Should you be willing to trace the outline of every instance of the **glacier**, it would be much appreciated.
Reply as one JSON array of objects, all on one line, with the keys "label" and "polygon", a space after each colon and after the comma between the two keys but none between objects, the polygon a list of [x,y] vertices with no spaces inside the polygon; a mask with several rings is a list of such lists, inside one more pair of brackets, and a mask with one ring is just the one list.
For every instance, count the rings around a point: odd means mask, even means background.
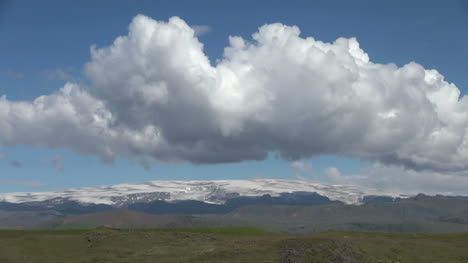
[{"label": "glacier", "polygon": [[162,200],[170,202],[181,200],[194,200],[217,204],[221,204],[232,198],[242,196],[260,196],[265,195],[278,196],[282,193],[307,192],[319,194],[333,200],[340,201],[347,204],[361,204],[364,196],[386,196],[396,198],[406,198],[411,196],[403,193],[387,192],[377,189],[353,185],[334,185],[305,180],[283,179],[253,179],[249,180],[177,181],[155,181],[133,184],[119,184],[106,186],[88,187],[49,192],[28,192],[0,193],[0,201],[12,203],[37,202],[58,199],[71,200],[86,204],[105,204],[117,207],[138,202],[148,202],[156,200]]}]

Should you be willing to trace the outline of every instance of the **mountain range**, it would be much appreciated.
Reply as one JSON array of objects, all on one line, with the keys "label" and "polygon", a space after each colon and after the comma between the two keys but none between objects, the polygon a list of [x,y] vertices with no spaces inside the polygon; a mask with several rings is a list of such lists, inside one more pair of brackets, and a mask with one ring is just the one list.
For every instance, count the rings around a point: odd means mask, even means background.
[{"label": "mountain range", "polygon": [[411,196],[401,193],[384,192],[374,189],[345,185],[318,184],[310,181],[270,179],[250,180],[196,181],[157,181],[140,184],[126,184],[65,190],[57,192],[9,193],[0,194],[0,228],[15,229],[52,229],[87,228],[103,225],[113,227],[126,228],[197,227],[252,226],[270,231],[293,234],[305,234],[325,231],[330,229],[399,232],[457,232],[468,231],[468,198],[457,196],[429,196],[421,194]]},{"label": "mountain range", "polygon": [[136,203],[147,203],[152,201],[161,200],[170,202],[184,200],[193,200],[216,204],[222,204],[233,198],[244,196],[258,196],[269,195],[274,197],[286,193],[302,192],[307,193],[315,193],[335,201],[339,201],[348,204],[360,204],[368,196],[407,197],[409,196],[401,193],[385,192],[380,190],[351,185],[332,185],[303,180],[269,179],[255,179],[253,180],[227,180],[205,181],[155,181],[138,184],[122,184],[107,186],[80,188],[54,192],[8,193],[0,194],[0,201],[11,203],[40,202],[49,201],[47,202],[74,201],[84,204],[103,204],[115,207],[123,207]]}]

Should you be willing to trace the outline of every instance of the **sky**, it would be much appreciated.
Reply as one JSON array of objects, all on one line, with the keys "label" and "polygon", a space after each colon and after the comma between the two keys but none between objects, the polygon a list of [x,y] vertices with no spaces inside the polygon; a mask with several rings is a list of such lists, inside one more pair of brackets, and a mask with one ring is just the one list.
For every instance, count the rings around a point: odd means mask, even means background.
[{"label": "sky", "polygon": [[463,97],[468,91],[468,4],[464,1],[238,1],[232,3],[215,1],[0,1],[0,192],[47,191],[89,186],[162,180],[200,180],[266,178],[306,179],[329,183],[352,184],[398,191],[468,195],[468,100]]}]

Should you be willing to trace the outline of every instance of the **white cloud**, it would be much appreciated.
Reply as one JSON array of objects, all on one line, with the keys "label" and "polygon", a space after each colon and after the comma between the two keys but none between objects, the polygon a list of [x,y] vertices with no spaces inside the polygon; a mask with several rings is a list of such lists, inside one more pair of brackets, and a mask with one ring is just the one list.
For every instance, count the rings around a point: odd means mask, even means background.
[{"label": "white cloud", "polygon": [[291,168],[292,168],[301,172],[311,172],[312,170],[312,166],[310,164],[299,161],[295,161],[291,163]]},{"label": "white cloud", "polygon": [[312,165],[311,164],[300,161],[293,161],[290,166],[295,172],[294,176],[298,179],[305,180],[309,180],[315,178],[316,175],[312,169]]},{"label": "white cloud", "polygon": [[336,183],[341,183],[342,179],[342,175],[338,168],[334,167],[329,167],[325,169],[324,172],[325,177],[330,181]]},{"label": "white cloud", "polygon": [[324,170],[318,181],[335,184],[347,184],[356,185],[380,189],[390,192],[406,193],[411,194],[423,193],[428,194],[461,195],[466,195],[468,187],[468,177],[457,174],[448,174],[431,171],[418,171],[406,169],[400,166],[374,164],[354,174],[342,174],[336,167],[331,167]]},{"label": "white cloud", "polygon": [[51,70],[47,70],[44,72],[49,80],[61,80],[73,82],[77,82],[77,78],[72,74],[75,73],[75,68],[73,67],[68,67],[66,68],[59,68]]},{"label": "white cloud", "polygon": [[88,88],[69,83],[52,95],[40,97],[31,102],[13,102],[4,97],[0,98],[0,139],[7,145],[22,144],[71,149],[78,152],[99,155],[103,160],[112,161],[117,155],[135,159],[147,164],[156,161],[214,163],[264,159],[269,152],[276,151],[285,159],[296,160],[322,154],[330,154],[400,165],[411,169],[455,172],[468,171],[468,102],[455,85],[447,82],[437,71],[424,69],[421,65],[412,62],[402,67],[372,63],[355,38],[340,38],[332,43],[325,43],[314,39],[301,37],[299,28],[276,24],[263,25],[253,36],[251,41],[236,37],[230,37],[230,44],[225,50],[223,59],[215,65],[211,65],[195,32],[182,19],[175,17],[164,23],[138,14],[130,25],[128,35],[119,37],[109,47],[99,48],[93,47],[91,53],[92,59],[84,68],[91,84]]},{"label": "white cloud", "polygon": [[212,30],[212,28],[210,26],[206,25],[191,25],[191,27],[194,31],[194,35],[197,36],[201,36],[211,32]]}]

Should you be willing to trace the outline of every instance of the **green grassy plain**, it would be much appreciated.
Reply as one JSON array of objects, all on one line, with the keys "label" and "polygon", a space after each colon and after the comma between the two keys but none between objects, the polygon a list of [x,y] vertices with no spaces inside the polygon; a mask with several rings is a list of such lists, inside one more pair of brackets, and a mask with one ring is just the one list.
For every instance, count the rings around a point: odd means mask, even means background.
[{"label": "green grassy plain", "polygon": [[444,234],[435,235],[427,234],[400,234],[361,232],[349,232],[333,231],[307,236],[291,236],[275,234],[252,228],[189,228],[167,229],[139,229],[123,230],[103,228],[90,230],[19,231],[13,230],[0,231],[0,262],[42,262],[46,263],[61,262],[126,262],[317,262],[364,263],[429,262],[468,262],[468,233]]}]

